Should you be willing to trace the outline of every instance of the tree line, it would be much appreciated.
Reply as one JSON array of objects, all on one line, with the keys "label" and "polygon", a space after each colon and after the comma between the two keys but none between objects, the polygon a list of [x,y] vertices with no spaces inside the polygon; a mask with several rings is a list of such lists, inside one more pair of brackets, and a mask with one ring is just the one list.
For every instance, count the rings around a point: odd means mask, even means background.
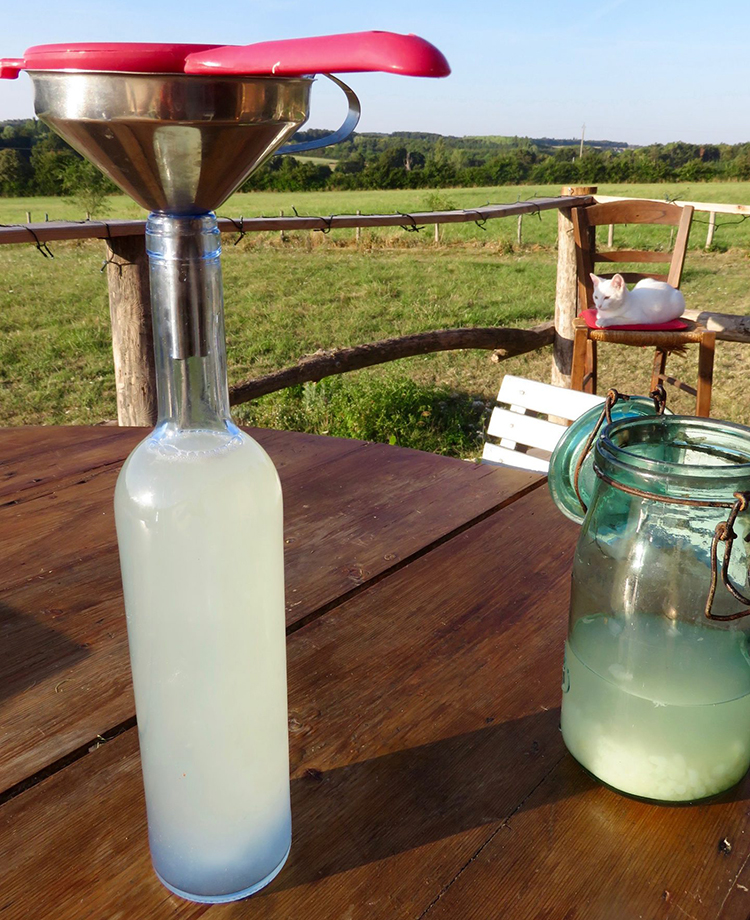
[{"label": "tree line", "polygon": [[[590,141],[580,154],[579,142],[573,139],[529,138],[506,136],[454,137],[416,132],[400,132],[392,134],[357,134],[342,144],[321,150],[321,158],[288,155],[273,158],[246,181],[242,190],[267,190],[437,188],[471,186],[578,184],[725,181],[750,179],[750,144],[695,145],[681,142],[635,147],[616,141]],[[74,196],[92,213],[115,187],[38,119],[0,122],[0,196]],[[327,131],[313,130],[298,133],[299,140],[321,137]]]}]

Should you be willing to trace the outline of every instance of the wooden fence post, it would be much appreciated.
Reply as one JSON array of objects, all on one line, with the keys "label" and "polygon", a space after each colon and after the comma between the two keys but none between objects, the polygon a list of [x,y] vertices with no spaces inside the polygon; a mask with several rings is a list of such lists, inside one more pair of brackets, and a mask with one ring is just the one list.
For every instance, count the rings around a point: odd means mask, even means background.
[{"label": "wooden fence post", "polygon": [[[574,237],[570,207],[558,210],[558,253],[555,310],[555,333],[551,379],[552,384],[570,389],[573,347],[573,324],[577,311],[577,269]],[[564,187],[561,192],[563,196],[596,194],[597,187]]]},{"label": "wooden fence post", "polygon": [[148,265],[144,236],[122,236],[107,240],[107,267],[118,417],[120,426],[150,426],[156,422],[156,395]]},{"label": "wooden fence post", "polygon": [[[359,244],[361,240],[361,227],[358,225],[355,229],[355,239],[357,244]],[[361,216],[361,210],[357,208],[356,214],[358,217]]]},{"label": "wooden fence post", "polygon": [[609,249],[613,248],[614,242],[614,224],[608,225],[608,230],[607,245]]},{"label": "wooden fence post", "polygon": [[521,248],[522,242],[522,232],[523,214],[519,214],[517,220],[517,246]]},{"label": "wooden fence post", "polygon": [[708,249],[711,247],[713,241],[716,223],[716,212],[711,211],[709,215],[708,227],[705,248]]}]

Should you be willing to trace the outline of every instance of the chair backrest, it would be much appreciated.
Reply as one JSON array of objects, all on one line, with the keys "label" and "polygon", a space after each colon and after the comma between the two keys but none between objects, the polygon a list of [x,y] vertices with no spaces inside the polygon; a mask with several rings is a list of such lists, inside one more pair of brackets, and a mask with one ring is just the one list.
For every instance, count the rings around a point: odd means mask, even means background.
[{"label": "chair backrest", "polygon": [[[624,200],[593,205],[589,207],[573,208],[571,213],[576,247],[579,311],[593,307],[593,284],[590,277],[592,272],[609,279],[617,272],[601,273],[596,271],[596,263],[669,263],[668,274],[644,272],[621,272],[625,281],[630,284],[646,278],[666,281],[677,289],[680,285],[694,207],[643,200]],[[661,224],[678,228],[671,253],[651,250],[618,250],[602,251],[597,248],[595,227],[615,224]]]},{"label": "chair backrest", "polygon": [[[511,375],[505,375],[497,399],[499,405],[493,409],[487,432],[488,439],[483,448],[482,463],[514,467],[544,473],[548,472],[550,455],[569,423],[593,406],[604,404],[604,397],[558,387]],[[489,438],[497,439],[498,443],[493,443]]]}]

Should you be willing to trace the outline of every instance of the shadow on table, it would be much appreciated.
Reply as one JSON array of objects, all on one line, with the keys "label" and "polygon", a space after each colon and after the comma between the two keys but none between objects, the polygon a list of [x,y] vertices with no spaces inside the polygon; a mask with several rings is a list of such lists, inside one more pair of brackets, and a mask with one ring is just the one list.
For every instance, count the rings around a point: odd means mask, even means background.
[{"label": "shadow on table", "polygon": [[522,806],[524,801],[565,752],[559,732],[559,712],[557,708],[449,738],[325,772],[310,770],[292,783],[293,843],[289,864],[269,891],[287,889],[351,869],[484,825],[501,823]]},{"label": "shadow on table", "polygon": [[[28,690],[36,684],[56,673],[63,672],[79,662],[89,654],[88,650],[57,631],[32,617],[0,602],[0,702],[7,698]],[[50,616],[55,617],[55,611],[46,611]]]}]

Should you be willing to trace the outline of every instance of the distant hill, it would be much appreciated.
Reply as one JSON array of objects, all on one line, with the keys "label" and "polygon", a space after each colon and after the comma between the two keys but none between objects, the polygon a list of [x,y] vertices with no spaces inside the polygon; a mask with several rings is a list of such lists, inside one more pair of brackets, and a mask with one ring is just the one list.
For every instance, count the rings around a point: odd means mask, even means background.
[{"label": "distant hill", "polygon": [[[636,182],[730,180],[750,179],[750,144],[724,145],[698,145],[679,142],[639,147],[615,140],[587,140],[580,155],[580,139],[499,135],[448,137],[437,133],[404,131],[391,133],[356,133],[338,145],[322,149],[319,155],[275,156],[248,179],[243,188],[288,191],[315,189],[437,188],[531,184],[568,184],[585,185],[609,182]],[[63,195],[100,197],[113,191],[115,187],[37,119],[0,121],[0,195]],[[300,131],[296,140],[319,139],[331,132],[322,128]]]},{"label": "distant hill", "polygon": [[[326,155],[338,160],[345,159],[358,151],[369,154],[376,154],[395,147],[404,146],[425,153],[440,145],[448,150],[469,151],[473,153],[481,152],[485,154],[507,152],[514,149],[526,149],[533,148],[543,153],[549,153],[558,148],[569,147],[580,148],[580,139],[570,138],[559,139],[546,137],[540,138],[494,135],[477,136],[473,135],[463,136],[442,135],[436,133],[400,131],[389,133],[354,133],[348,140],[328,149]],[[631,146],[624,141],[592,140],[585,142],[585,149],[618,150],[626,150]],[[301,130],[295,137],[296,141],[318,139],[332,132],[322,129]]]}]

